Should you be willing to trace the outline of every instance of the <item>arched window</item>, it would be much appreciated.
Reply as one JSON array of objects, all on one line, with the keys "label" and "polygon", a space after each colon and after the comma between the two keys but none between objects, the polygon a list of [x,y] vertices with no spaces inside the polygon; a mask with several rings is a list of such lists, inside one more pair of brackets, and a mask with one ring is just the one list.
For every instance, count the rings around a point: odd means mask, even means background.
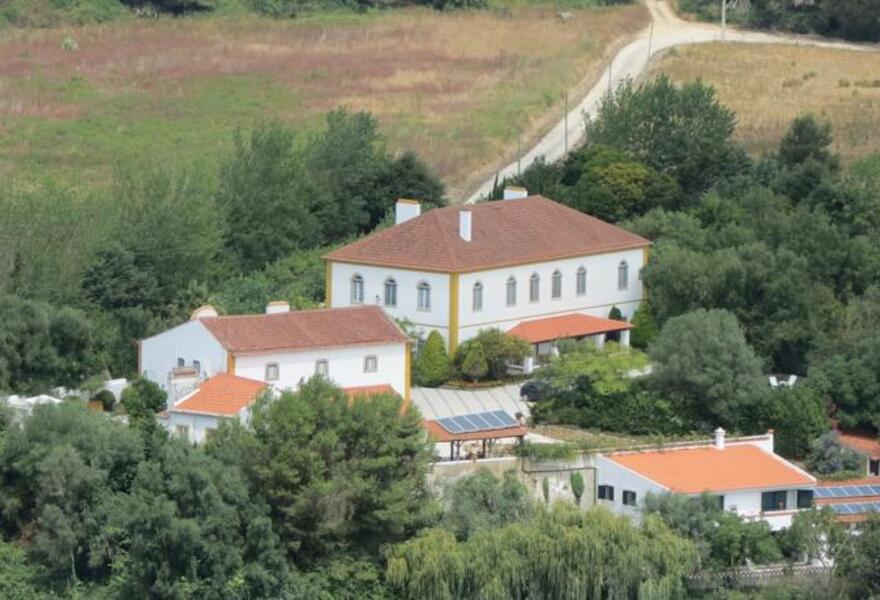
[{"label": "arched window", "polygon": [[315,374],[325,377],[329,377],[329,361],[326,359],[318,359],[315,364]]},{"label": "arched window", "polygon": [[576,294],[579,296],[585,295],[587,291],[587,270],[582,266],[577,269],[576,276]]},{"label": "arched window", "polygon": [[552,298],[555,299],[561,298],[562,292],[562,275],[560,271],[556,269],[552,276]]},{"label": "arched window", "polygon": [[351,304],[362,304],[364,299],[364,280],[362,276],[358,274],[351,277]]},{"label": "arched window", "polygon": [[517,283],[515,277],[510,276],[506,283],[506,303],[508,306],[512,306],[516,305],[517,299]]},{"label": "arched window", "polygon": [[619,263],[618,269],[618,290],[626,290],[628,287],[628,263],[624,260]]},{"label": "arched window", "polygon": [[478,312],[482,310],[483,298],[483,288],[482,283],[478,281],[474,284],[473,288],[472,301],[472,308],[473,312]]},{"label": "arched window", "polygon": [[529,282],[529,300],[534,303],[539,301],[540,289],[540,278],[537,273],[533,273],[530,277]]},{"label": "arched window", "polygon": [[385,279],[384,290],[384,305],[388,307],[397,307],[397,285],[396,280],[392,278]]},{"label": "arched window", "polygon": [[422,282],[418,284],[418,310],[423,311],[430,311],[431,307],[431,290],[430,285],[426,282]]}]

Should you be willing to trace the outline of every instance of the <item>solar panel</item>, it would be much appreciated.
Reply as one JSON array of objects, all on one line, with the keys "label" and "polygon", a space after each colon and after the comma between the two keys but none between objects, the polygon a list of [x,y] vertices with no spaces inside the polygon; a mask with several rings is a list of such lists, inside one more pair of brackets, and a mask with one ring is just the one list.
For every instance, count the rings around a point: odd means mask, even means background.
[{"label": "solar panel", "polygon": [[880,495],[880,485],[874,485],[870,486],[872,490],[872,495]]},{"label": "solar panel", "polygon": [[462,427],[450,418],[443,418],[438,420],[438,423],[448,432],[453,434],[462,433]]},{"label": "solar panel", "polygon": [[481,414],[471,414],[467,415],[468,419],[482,430],[488,429],[492,429],[493,427],[485,421]]},{"label": "solar panel", "polygon": [[485,412],[480,414],[481,417],[494,428],[500,428],[504,426],[501,420],[500,420],[495,416],[491,413]]},{"label": "solar panel", "polygon": [[871,486],[858,486],[858,488],[857,488],[862,496],[868,496],[872,495],[872,491],[870,487]]},{"label": "solar panel", "polygon": [[826,498],[830,497],[830,494],[826,488],[823,488],[819,487],[815,489],[815,493],[814,494],[816,498]]},{"label": "solar panel", "polygon": [[461,427],[463,432],[473,432],[479,429],[473,425],[466,415],[452,417],[454,418],[452,419]]},{"label": "solar panel", "polygon": [[516,420],[504,411],[498,410],[491,413],[498,418],[502,422],[503,426],[507,427],[511,427],[517,424]]}]

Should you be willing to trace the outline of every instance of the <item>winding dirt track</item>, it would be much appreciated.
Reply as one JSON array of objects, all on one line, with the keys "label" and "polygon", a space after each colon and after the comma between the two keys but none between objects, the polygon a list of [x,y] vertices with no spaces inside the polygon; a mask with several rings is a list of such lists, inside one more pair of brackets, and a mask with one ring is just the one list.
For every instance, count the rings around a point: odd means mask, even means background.
[{"label": "winding dirt track", "polygon": [[[568,147],[577,147],[584,135],[584,118],[593,118],[603,96],[627,78],[636,79],[648,66],[652,57],[662,50],[681,45],[722,41],[721,28],[715,24],[686,21],[678,17],[666,0],[645,0],[652,18],[652,24],[616,54],[605,70],[605,76],[600,79],[568,114]],[[733,43],[749,43],[803,45],[846,50],[879,51],[880,45],[860,44],[826,40],[814,37],[728,29],[724,40]],[[498,178],[515,176],[520,168],[524,169],[539,157],[544,157],[552,163],[565,155],[566,120],[562,119],[533,146],[524,153],[519,163],[515,161],[497,170]],[[490,193],[495,179],[493,175],[472,192],[465,202],[469,204],[479,201]]]}]

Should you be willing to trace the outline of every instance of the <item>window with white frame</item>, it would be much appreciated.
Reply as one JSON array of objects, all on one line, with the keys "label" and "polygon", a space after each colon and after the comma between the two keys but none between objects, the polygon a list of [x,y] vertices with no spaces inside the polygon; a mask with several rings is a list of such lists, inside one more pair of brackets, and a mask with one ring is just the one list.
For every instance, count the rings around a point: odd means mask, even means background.
[{"label": "window with white frame", "polygon": [[174,430],[175,436],[183,440],[188,441],[189,439],[189,426],[185,425],[176,425]]},{"label": "window with white frame", "polygon": [[362,304],[364,300],[364,280],[362,276],[358,274],[351,277],[351,304]]},{"label": "window with white frame", "polygon": [[628,278],[629,274],[628,265],[625,260],[621,261],[618,267],[618,290],[626,290],[628,287]]},{"label": "window with white frame", "polygon": [[193,368],[197,374],[201,374],[201,364],[199,360],[193,360]]},{"label": "window with white frame", "polygon": [[315,364],[315,374],[325,377],[329,377],[329,363],[327,359],[318,359]]},{"label": "window with white frame", "polygon": [[555,270],[552,276],[552,298],[557,299],[561,298],[562,292],[562,275],[560,271]]},{"label": "window with white frame", "polygon": [[516,279],[511,275],[506,282],[506,303],[508,306],[512,306],[516,305],[517,297],[517,284]]},{"label": "window with white frame", "polygon": [[421,282],[418,286],[418,311],[431,311],[431,286],[426,282]]},{"label": "window with white frame", "polygon": [[627,506],[633,506],[633,507],[637,505],[637,492],[630,490],[623,490],[622,499],[623,504]]},{"label": "window with white frame", "polygon": [[177,360],[177,367],[180,368],[185,366],[185,362],[184,358],[180,357],[178,357]]},{"label": "window with white frame", "polygon": [[540,287],[540,278],[537,273],[533,273],[529,280],[529,301],[533,303],[539,301]]},{"label": "window with white frame", "polygon": [[472,308],[473,312],[478,312],[482,310],[483,300],[483,288],[482,283],[478,281],[474,284],[473,288],[472,303]]},{"label": "window with white frame", "polygon": [[276,363],[270,363],[265,365],[265,381],[277,381],[279,378],[279,365]]},{"label": "window with white frame", "polygon": [[587,289],[587,270],[582,266],[577,269],[576,276],[576,295],[581,296],[586,295]]},{"label": "window with white frame", "polygon": [[364,373],[373,373],[377,371],[378,365],[378,360],[377,356],[373,355],[369,355],[364,358]]},{"label": "window with white frame", "polygon": [[614,486],[610,485],[599,485],[597,489],[597,498],[601,500],[614,501]]},{"label": "window with white frame", "polygon": [[384,305],[388,307],[397,307],[397,285],[396,280],[392,278],[385,279],[384,290]]}]

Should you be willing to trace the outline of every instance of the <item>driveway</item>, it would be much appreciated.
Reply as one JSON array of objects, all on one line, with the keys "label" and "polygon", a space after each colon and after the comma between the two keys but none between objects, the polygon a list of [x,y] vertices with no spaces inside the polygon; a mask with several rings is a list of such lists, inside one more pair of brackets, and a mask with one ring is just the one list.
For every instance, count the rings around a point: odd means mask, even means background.
[{"label": "driveway", "polygon": [[[594,85],[583,99],[567,114],[568,147],[576,147],[584,138],[584,118],[594,118],[602,98],[610,89],[614,89],[627,78],[635,79],[644,72],[652,57],[663,50],[680,45],[721,41],[721,26],[709,23],[686,21],[678,17],[666,0],[645,0],[652,18],[652,24],[615,55],[605,71],[605,75]],[[725,39],[733,43],[785,44],[862,51],[877,51],[880,47],[869,44],[858,44],[826,40],[811,36],[790,35],[755,31],[727,29]],[[566,119],[562,119],[521,157],[521,165],[516,161],[498,169],[498,180],[517,175],[519,167],[524,169],[542,155],[549,162],[554,162],[565,156]],[[495,179],[494,174],[477,188],[465,202],[469,204],[479,201],[491,192]]]}]

